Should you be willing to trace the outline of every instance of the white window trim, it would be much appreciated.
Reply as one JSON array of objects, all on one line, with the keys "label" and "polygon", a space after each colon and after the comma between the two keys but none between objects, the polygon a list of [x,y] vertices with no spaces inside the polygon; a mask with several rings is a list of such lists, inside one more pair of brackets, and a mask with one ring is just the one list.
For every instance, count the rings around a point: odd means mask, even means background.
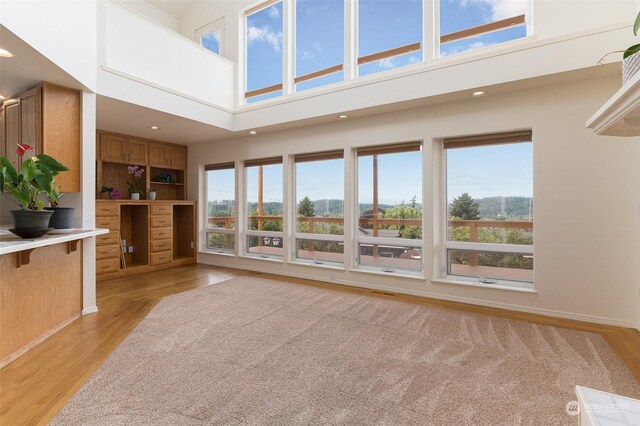
[{"label": "white window trim", "polygon": [[226,38],[225,35],[225,19],[226,18],[222,17],[202,26],[198,28],[193,31],[193,38],[199,45],[203,47],[201,37],[211,32],[218,31],[219,33],[219,51],[218,55],[223,56],[225,55],[224,42]]},{"label": "white window trim", "polygon": [[[353,199],[351,201],[353,208],[352,215],[353,225],[352,223],[354,248],[352,253],[353,263],[349,265],[351,271],[361,271],[383,275],[414,278],[415,277],[425,277],[425,243],[425,216],[424,212],[425,202],[423,198],[422,228],[423,232],[421,240],[404,239],[400,238],[370,237],[361,236],[357,230],[359,226],[359,180],[357,146],[350,150],[352,158],[351,164],[352,170],[351,176],[352,182]],[[402,268],[395,268],[390,271],[375,267],[361,264],[359,244],[388,245],[402,247],[420,248],[422,255],[420,270],[414,270]],[[422,188],[422,194],[426,193],[424,182],[425,175],[424,168],[426,151],[424,141],[420,140],[421,146],[420,152],[421,156],[421,174],[420,179],[423,183]],[[375,146],[393,145],[394,143],[383,144]]]},{"label": "white window trim", "polygon": [[325,234],[305,233],[295,233],[294,237],[297,240],[308,240],[317,241],[338,242],[344,242],[344,235]]},{"label": "white window trim", "polygon": [[[532,293],[537,293],[535,289],[535,265],[533,271],[534,277],[532,282],[524,281],[489,278],[484,282],[485,278],[476,276],[454,275],[448,273],[448,250],[452,249],[509,253],[527,254],[534,255],[534,245],[521,245],[468,242],[448,241],[448,208],[447,185],[447,152],[444,148],[442,138],[433,141],[440,151],[440,203],[441,207],[439,210],[442,215],[439,226],[441,237],[439,241],[434,239],[434,249],[438,250],[440,245],[439,265],[434,265],[434,276],[429,280],[436,283],[460,285]],[[439,268],[440,273],[436,275]]]},{"label": "white window trim", "polygon": [[[418,64],[432,64],[436,61],[448,60],[452,57],[463,57],[479,50],[492,52],[492,48],[524,39],[531,38],[533,34],[533,0],[526,0],[525,13],[525,22],[526,36],[521,38],[498,43],[481,49],[475,49],[458,54],[444,57],[440,55],[440,0],[422,0],[422,34],[420,39],[422,54],[422,59]],[[343,83],[361,79],[374,79],[380,75],[414,66],[397,67],[392,69],[363,76],[359,76],[359,66],[357,60],[359,56],[358,0],[344,0],[344,40]],[[283,4],[283,62],[282,95],[260,101],[256,103],[272,103],[287,96],[294,95],[301,92],[295,90],[295,36],[296,20],[295,11],[296,7],[295,0],[280,0]],[[240,10],[239,19],[239,26],[240,32],[238,51],[242,52],[239,56],[237,67],[238,77],[238,107],[250,105],[244,95],[247,89],[247,68],[246,11],[255,8],[266,1],[262,0]],[[325,88],[326,84],[306,91]]]}]

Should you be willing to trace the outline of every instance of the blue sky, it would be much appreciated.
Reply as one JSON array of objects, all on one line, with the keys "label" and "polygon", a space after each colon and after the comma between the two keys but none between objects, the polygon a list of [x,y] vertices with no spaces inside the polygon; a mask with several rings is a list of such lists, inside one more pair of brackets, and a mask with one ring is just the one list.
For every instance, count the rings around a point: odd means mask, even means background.
[{"label": "blue sky", "polygon": [[[343,63],[344,41],[344,0],[296,0],[296,77]],[[359,55],[363,56],[422,41],[422,0],[359,0]],[[247,17],[247,91],[282,83],[282,32],[283,26],[282,3],[278,3]],[[440,0],[440,22],[442,35],[490,22],[519,15],[525,12],[526,0]],[[521,26],[468,39],[442,45],[440,55],[447,56],[526,36],[526,27]],[[422,62],[422,50],[412,53],[359,66],[359,75],[365,75]],[[298,84],[297,90],[303,90],[343,80],[343,73],[338,73]],[[249,100],[253,102],[281,95],[277,92]]]},{"label": "blue sky", "polygon": [[[530,143],[507,146],[452,150],[448,152],[448,200],[466,191],[476,198],[499,195],[508,196],[532,196],[532,147]],[[296,10],[296,76],[303,75],[342,63],[344,34],[343,27],[344,11],[343,0],[298,0]],[[359,0],[359,48],[361,56],[420,41],[422,37],[422,0]],[[247,28],[248,91],[282,83],[282,2],[248,16]],[[441,35],[524,13],[526,0],[440,0]],[[408,203],[415,194],[421,204],[421,162],[418,153],[380,156],[380,202],[386,204]],[[297,201],[307,194],[311,199],[342,198],[344,189],[342,160],[318,162],[298,165],[297,188]],[[452,55],[525,36],[527,31],[521,26],[441,46],[441,56]],[[360,76],[421,62],[421,51],[360,66]],[[265,201],[282,201],[282,166],[265,167]],[[219,177],[209,187],[210,200],[233,197],[233,171],[215,172]],[[370,203],[372,198],[371,156],[359,159],[359,189],[361,202]],[[299,84],[296,90],[303,90],[342,80],[342,72]],[[249,175],[249,196],[257,191],[257,176]],[[280,95],[273,93],[251,100],[256,101]]]}]

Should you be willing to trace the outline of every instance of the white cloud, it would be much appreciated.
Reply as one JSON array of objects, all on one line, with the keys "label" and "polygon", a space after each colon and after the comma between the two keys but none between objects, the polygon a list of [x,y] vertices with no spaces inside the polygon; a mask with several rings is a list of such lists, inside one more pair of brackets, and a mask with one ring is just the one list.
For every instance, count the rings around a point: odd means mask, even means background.
[{"label": "white cloud", "polygon": [[378,61],[378,67],[382,69],[390,69],[395,67],[395,65],[392,60],[393,59],[386,58],[388,59],[385,59]]},{"label": "white cloud", "polygon": [[469,51],[492,45],[496,43],[474,42],[473,43],[456,45],[455,47],[442,51],[442,57],[458,54]]},{"label": "white cloud", "polygon": [[314,48],[316,52],[322,52],[322,47],[319,43],[315,42],[313,44],[313,48]]},{"label": "white cloud", "polygon": [[274,20],[279,18],[280,17],[280,13],[278,9],[274,6],[273,6],[268,9],[268,13],[271,18],[274,19]]},{"label": "white cloud", "polygon": [[256,42],[266,42],[273,48],[275,52],[280,52],[282,44],[282,32],[274,33],[268,25],[261,28],[255,27],[249,27],[247,34],[247,39],[249,44],[252,44]]},{"label": "white cloud", "polygon": [[491,21],[495,21],[520,15],[526,13],[527,0],[449,0],[450,3],[459,3],[462,7],[467,7],[471,5],[485,5],[489,7],[491,11]]},{"label": "white cloud", "polygon": [[408,64],[415,64],[420,62],[420,58],[419,58],[416,56],[410,56],[408,60]]},{"label": "white cloud", "polygon": [[303,61],[315,58],[315,55],[312,53],[308,51],[304,51],[301,57],[301,61],[302,59]]}]

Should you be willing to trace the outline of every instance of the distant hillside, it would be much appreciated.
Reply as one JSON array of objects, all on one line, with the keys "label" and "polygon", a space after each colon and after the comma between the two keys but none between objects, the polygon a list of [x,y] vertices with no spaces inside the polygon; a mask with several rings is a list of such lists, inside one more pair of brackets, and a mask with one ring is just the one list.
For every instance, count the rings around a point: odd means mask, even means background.
[{"label": "distant hillside", "polygon": [[533,217],[533,205],[531,197],[520,197],[514,196],[512,197],[487,197],[474,200],[479,204],[479,210],[480,214],[483,219],[496,219],[505,218],[515,220],[528,220]]},{"label": "distant hillside", "polygon": [[[528,220],[533,217],[533,204],[530,197],[490,197],[480,198],[475,200],[479,205],[479,210],[480,214],[483,219],[495,219]],[[343,200],[333,199],[312,200],[316,216],[327,216],[332,217],[344,215]],[[212,216],[225,216],[228,211],[227,203],[234,203],[227,201],[222,201],[215,204],[209,202],[209,214]],[[276,202],[264,202],[263,207],[264,215],[279,215],[282,210],[282,203]],[[359,206],[360,212],[371,211],[374,206],[370,203],[364,203]],[[257,212],[257,203],[248,203],[249,210]],[[379,209],[386,210],[395,206],[387,204],[380,204]],[[416,206],[421,207],[420,203]]]}]

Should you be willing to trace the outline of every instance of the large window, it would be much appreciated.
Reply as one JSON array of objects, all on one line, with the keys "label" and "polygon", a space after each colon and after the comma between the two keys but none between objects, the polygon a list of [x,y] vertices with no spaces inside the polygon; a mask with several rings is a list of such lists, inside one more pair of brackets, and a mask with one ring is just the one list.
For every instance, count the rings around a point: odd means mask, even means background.
[{"label": "large window", "polygon": [[447,56],[473,50],[526,36],[525,14],[528,4],[528,0],[480,0],[474,1],[440,0],[440,56]]},{"label": "large window", "polygon": [[296,92],[336,82],[343,81],[344,39],[344,0],[296,0],[296,72],[295,76]]},{"label": "large window", "polygon": [[281,95],[283,88],[283,6],[282,1],[275,2],[269,1],[246,12],[246,88],[245,97],[247,102],[252,102],[262,100]]},{"label": "large window", "polygon": [[422,22],[422,0],[358,0],[358,39],[359,43],[358,58],[358,75],[362,76],[390,69],[417,63],[422,61],[422,49],[421,44],[423,27]]},{"label": "large window", "polygon": [[422,162],[421,143],[416,142],[396,145],[358,149],[358,188],[359,224],[357,229],[358,257],[360,266],[374,268],[388,272],[421,271],[423,263],[422,256],[423,239],[422,230],[423,211],[422,200]]},{"label": "large window", "polygon": [[207,219],[205,249],[220,253],[234,253],[235,245],[235,215],[236,211],[235,192],[235,171],[233,163],[205,165],[206,196],[207,194],[206,213]]},{"label": "large window", "polygon": [[344,169],[343,150],[316,154],[295,155],[296,191],[296,259],[321,264],[344,263]]},{"label": "large window", "polygon": [[446,139],[444,143],[446,158],[447,227],[445,249],[446,275],[466,277],[488,284],[503,281],[531,283],[533,279],[533,189],[532,155],[533,145],[530,131]]},{"label": "large window", "polygon": [[246,254],[268,258],[281,258],[283,254],[283,168],[281,157],[250,161],[245,161],[246,199],[247,228],[246,233]]}]

